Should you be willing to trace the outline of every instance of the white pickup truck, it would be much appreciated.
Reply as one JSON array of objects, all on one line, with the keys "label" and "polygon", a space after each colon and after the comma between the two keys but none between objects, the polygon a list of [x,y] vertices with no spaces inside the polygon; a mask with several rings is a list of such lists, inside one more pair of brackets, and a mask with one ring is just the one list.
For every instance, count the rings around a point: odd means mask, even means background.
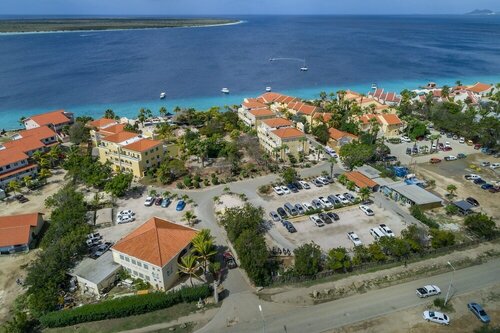
[{"label": "white pickup truck", "polygon": [[424,298],[429,297],[435,295],[439,295],[441,292],[440,288],[434,285],[426,285],[416,290],[416,295],[421,298]]}]

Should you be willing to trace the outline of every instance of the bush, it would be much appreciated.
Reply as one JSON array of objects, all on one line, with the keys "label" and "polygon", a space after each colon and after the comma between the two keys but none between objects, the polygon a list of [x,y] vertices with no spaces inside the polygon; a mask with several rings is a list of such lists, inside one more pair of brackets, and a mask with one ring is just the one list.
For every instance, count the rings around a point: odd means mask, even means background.
[{"label": "bush", "polygon": [[497,234],[498,230],[497,230],[495,221],[490,217],[485,214],[474,214],[466,217],[464,223],[469,230],[477,234],[482,237],[489,239],[494,238]]},{"label": "bush", "polygon": [[439,224],[430,218],[428,218],[425,214],[420,208],[419,206],[415,205],[413,205],[410,209],[410,211],[411,215],[429,227],[435,229],[439,229]]},{"label": "bush", "polygon": [[263,185],[258,188],[258,192],[262,194],[269,194],[271,191],[271,186],[269,185]]},{"label": "bush", "polygon": [[129,296],[116,299],[108,300],[95,304],[90,304],[69,310],[51,312],[39,318],[41,323],[45,327],[62,327],[85,322],[125,317],[133,315],[137,315],[170,307],[183,302],[192,302],[197,301],[201,298],[205,298],[211,295],[210,288],[206,285],[182,289],[177,291],[165,293],[160,292],[144,295]]},{"label": "bush", "polygon": [[449,302],[445,305],[445,300],[442,298],[435,298],[433,302],[434,306],[438,307],[440,310],[445,311],[449,311],[453,310],[453,308]]}]

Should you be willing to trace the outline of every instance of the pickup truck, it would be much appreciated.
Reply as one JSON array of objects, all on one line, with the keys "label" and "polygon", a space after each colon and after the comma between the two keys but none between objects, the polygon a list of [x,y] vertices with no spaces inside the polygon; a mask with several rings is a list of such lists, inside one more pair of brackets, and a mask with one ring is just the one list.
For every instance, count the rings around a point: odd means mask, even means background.
[{"label": "pickup truck", "polygon": [[416,290],[416,295],[421,298],[424,298],[429,297],[435,295],[439,295],[441,292],[440,288],[434,285],[426,285]]}]

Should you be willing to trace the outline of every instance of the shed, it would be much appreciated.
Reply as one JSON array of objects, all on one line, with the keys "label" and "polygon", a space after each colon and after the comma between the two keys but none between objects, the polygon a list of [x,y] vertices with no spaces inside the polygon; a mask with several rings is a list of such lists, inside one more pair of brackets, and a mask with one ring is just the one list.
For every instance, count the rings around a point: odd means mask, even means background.
[{"label": "shed", "polygon": [[117,275],[121,267],[121,266],[113,261],[113,257],[111,251],[107,251],[103,255],[96,259],[86,258],[79,263],[70,274],[71,275],[76,277],[79,288],[82,293],[98,295],[105,289],[113,285],[117,279]]},{"label": "shed", "polygon": [[96,211],[95,224],[97,226],[109,225],[113,224],[113,212],[112,208],[104,208]]},{"label": "shed", "polygon": [[429,192],[421,187],[414,184],[409,185],[403,182],[399,182],[393,184],[387,185],[383,187],[382,192],[388,196],[391,196],[395,201],[399,201],[403,203],[413,205],[417,205],[423,209],[430,209],[442,206],[442,199],[439,197]]},{"label": "shed", "polygon": [[460,214],[465,215],[467,215],[473,213],[472,208],[473,210],[474,206],[468,202],[464,200],[460,200],[462,201],[458,201],[451,203],[458,208]]}]

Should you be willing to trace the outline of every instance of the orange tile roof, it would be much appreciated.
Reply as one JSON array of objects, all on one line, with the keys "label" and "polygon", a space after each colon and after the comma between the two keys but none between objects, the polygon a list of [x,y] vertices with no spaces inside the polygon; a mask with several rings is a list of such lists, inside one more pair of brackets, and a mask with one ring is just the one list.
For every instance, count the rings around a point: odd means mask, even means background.
[{"label": "orange tile roof", "polygon": [[295,128],[281,128],[273,131],[271,132],[282,139],[292,138],[297,137],[297,138],[306,136],[305,135],[305,134],[299,130]]},{"label": "orange tile roof", "polygon": [[349,180],[354,182],[358,188],[368,187],[372,188],[377,185],[378,185],[376,182],[357,171],[353,171],[345,173],[345,175]]},{"label": "orange tile roof", "polygon": [[344,137],[349,137],[355,139],[359,138],[357,136],[347,132],[341,131],[335,128],[329,128],[330,139],[331,138],[335,140],[338,140]]},{"label": "orange tile roof", "polygon": [[139,152],[143,152],[155,147],[161,144],[162,142],[157,140],[147,139],[141,139],[130,144],[123,146],[123,149],[125,149]]},{"label": "orange tile roof", "polygon": [[262,120],[262,124],[263,123],[272,128],[291,126],[294,124],[289,120],[284,118],[269,118],[271,119]]},{"label": "orange tile roof", "polygon": [[491,88],[493,86],[488,84],[478,82],[472,86],[469,86],[467,90],[469,90],[476,93],[481,93]]},{"label": "orange tile roof", "polygon": [[41,139],[45,139],[53,137],[56,137],[57,135],[50,127],[46,126],[42,126],[40,127],[35,128],[28,130],[23,130],[19,132],[19,135],[24,138],[27,137],[35,137],[41,140]]},{"label": "orange tile roof", "polygon": [[117,125],[112,125],[99,130],[98,133],[104,136],[110,135],[118,133],[125,131],[125,124],[115,124]]},{"label": "orange tile roof", "polygon": [[119,143],[133,138],[138,136],[141,135],[136,133],[125,131],[124,131],[105,137],[107,138],[103,138],[103,140],[115,143]]},{"label": "orange tile roof", "polygon": [[164,266],[174,258],[191,242],[198,232],[197,230],[155,217],[153,217],[115,244],[112,249],[160,267]]},{"label": "orange tile roof", "polygon": [[98,129],[115,124],[117,124],[117,121],[114,119],[105,118],[101,118],[96,120],[95,120],[88,123],[89,126],[94,127]]},{"label": "orange tile roof", "polygon": [[12,216],[0,216],[0,247],[25,244],[29,243],[31,227],[36,227],[38,224],[38,217],[40,213],[30,213],[32,214],[27,214]]},{"label": "orange tile roof", "polygon": [[317,111],[319,110],[319,108],[314,106],[303,103],[303,102],[296,101],[288,104],[288,108],[296,111],[306,115],[311,115]]},{"label": "orange tile roof", "polygon": [[298,100],[296,98],[289,96],[284,95],[274,92],[267,92],[257,98],[257,100],[263,103],[278,103],[287,104],[296,100]]},{"label": "orange tile roof", "polygon": [[325,122],[329,122],[332,118],[332,113],[323,112],[321,113],[316,113],[313,118],[316,119],[322,119],[324,123]]},{"label": "orange tile roof", "polygon": [[16,150],[7,149],[3,149],[1,150],[0,151],[0,166],[8,165],[9,164],[20,161],[28,159],[28,157],[24,152]]},{"label": "orange tile roof", "polygon": [[70,122],[70,118],[68,118],[64,113],[66,112],[63,110],[57,110],[55,111],[54,111],[42,114],[31,116],[27,118],[32,120],[38,124],[40,126],[53,124],[54,125],[58,125]]},{"label": "orange tile roof", "polygon": [[20,139],[6,142],[5,141],[2,145],[11,151],[14,150],[20,151],[24,153],[27,153],[31,151],[44,148],[45,146],[37,137],[27,136],[29,137],[24,137]]},{"label": "orange tile roof", "polygon": [[248,112],[258,118],[258,117],[271,116],[276,114],[269,109],[267,108],[265,109],[253,109],[249,111]]},{"label": "orange tile roof", "polygon": [[391,114],[387,113],[388,114],[382,114],[378,115],[379,118],[383,118],[388,125],[397,125],[402,124],[402,122],[399,117],[395,114]]},{"label": "orange tile roof", "polygon": [[261,101],[260,101],[257,99],[251,98],[247,98],[249,99],[245,99],[243,103],[241,104],[245,107],[249,109],[263,109],[263,108],[267,109],[268,107],[266,104]]},{"label": "orange tile roof", "polygon": [[369,124],[371,119],[376,119],[380,124],[380,120],[376,117],[378,116],[374,114],[366,114],[364,115],[363,115],[359,118],[362,123],[365,124]]}]

